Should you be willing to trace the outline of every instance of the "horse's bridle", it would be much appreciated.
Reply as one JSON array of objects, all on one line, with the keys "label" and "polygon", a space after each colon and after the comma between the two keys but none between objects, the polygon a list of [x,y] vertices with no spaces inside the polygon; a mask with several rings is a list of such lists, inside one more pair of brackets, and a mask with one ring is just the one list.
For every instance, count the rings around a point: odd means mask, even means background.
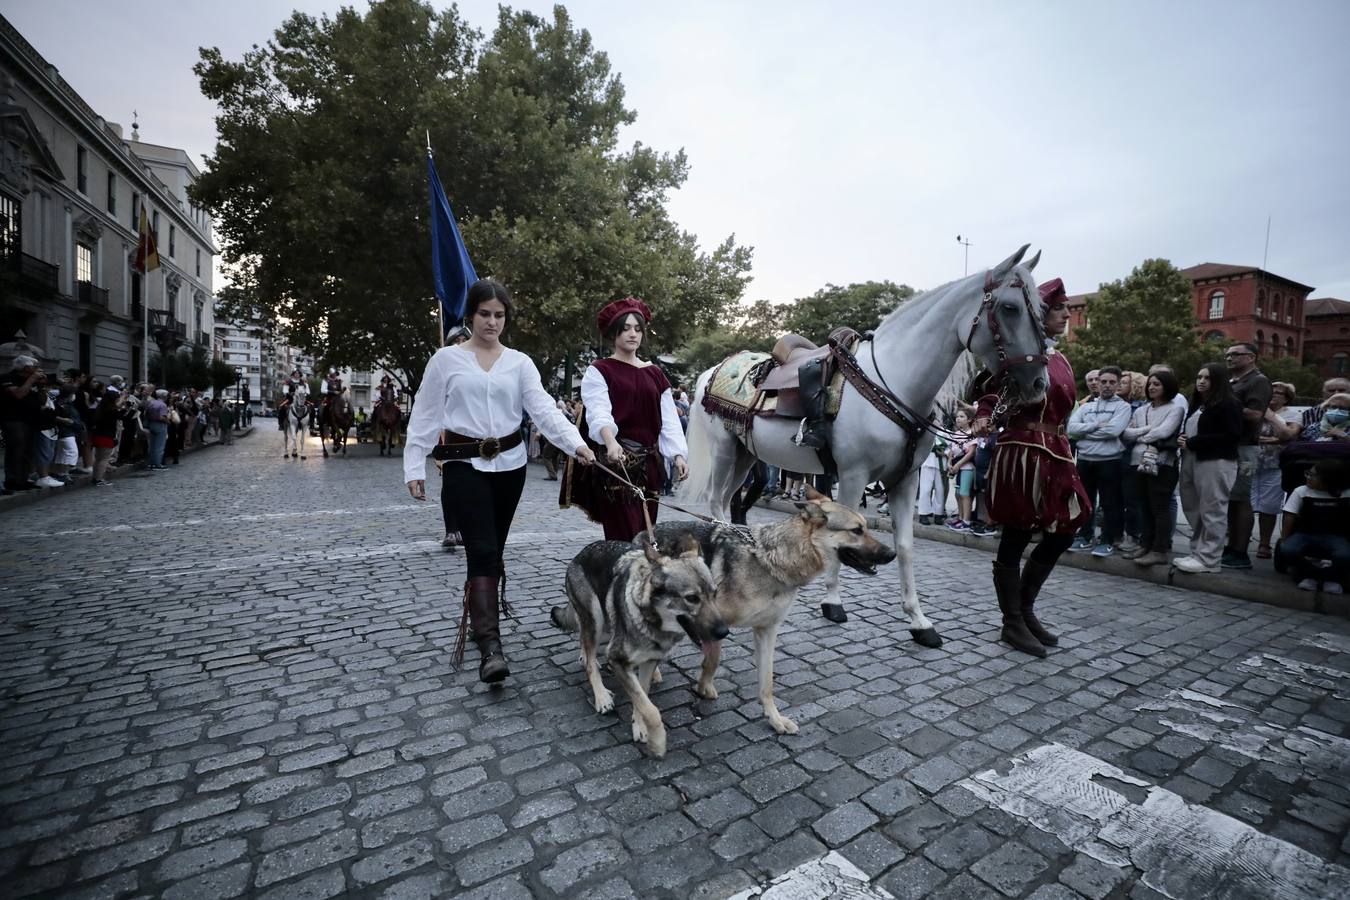
[{"label": "horse's bridle", "polygon": [[[999,286],[993,279],[992,270],[986,272],[983,289],[983,300],[972,320],[970,329],[963,348],[973,353],[971,346],[982,316],[991,335],[998,361],[998,368],[994,375],[1003,375],[1013,366],[1022,364],[1047,363],[1049,358],[1043,353],[1037,354],[1028,354],[1015,360],[1009,359],[1005,341],[995,311],[995,299],[994,292]],[[1020,290],[1028,316],[1034,323],[1035,313],[1028,287],[1019,274],[1015,274],[1011,285]]]}]

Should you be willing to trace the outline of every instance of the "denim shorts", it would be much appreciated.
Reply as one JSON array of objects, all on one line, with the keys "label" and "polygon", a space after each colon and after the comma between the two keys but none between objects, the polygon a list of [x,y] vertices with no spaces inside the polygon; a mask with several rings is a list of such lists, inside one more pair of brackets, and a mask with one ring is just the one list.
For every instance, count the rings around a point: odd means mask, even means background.
[{"label": "denim shorts", "polygon": [[1257,445],[1239,445],[1238,452],[1237,475],[1229,497],[1230,503],[1235,501],[1250,503],[1252,499],[1252,481],[1261,453],[1261,448]]},{"label": "denim shorts", "polygon": [[957,472],[956,490],[957,496],[964,497],[972,497],[974,494],[974,486],[976,473],[974,469],[966,469]]},{"label": "denim shorts", "polygon": [[40,470],[50,466],[53,460],[56,446],[55,440],[37,432],[33,439],[33,467]]}]

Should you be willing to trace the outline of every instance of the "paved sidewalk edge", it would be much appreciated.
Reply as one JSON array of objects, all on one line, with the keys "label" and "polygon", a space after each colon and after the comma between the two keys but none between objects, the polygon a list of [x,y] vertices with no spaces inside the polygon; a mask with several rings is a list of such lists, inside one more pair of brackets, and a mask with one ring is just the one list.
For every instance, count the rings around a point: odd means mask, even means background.
[{"label": "paved sidewalk edge", "polygon": [[[1059,565],[1192,591],[1211,593],[1284,608],[1350,618],[1350,595],[1337,595],[1297,590],[1291,579],[1258,577],[1227,571],[1221,574],[1194,575],[1178,571],[1172,566],[1141,567],[1128,560],[1117,558],[1100,559],[1085,553],[1066,553],[1061,557]],[[916,521],[914,527],[915,538],[956,545],[987,552],[992,556],[998,545],[998,540],[952,531],[944,526],[924,526]],[[893,527],[890,516],[878,516],[862,510],[872,530],[892,533]],[[761,501],[756,505],[782,512],[795,512],[795,507],[789,501],[775,500]]]},{"label": "paved sidewalk edge", "polygon": [[[93,486],[93,476],[74,476],[64,487],[54,488],[43,488],[0,497],[0,514],[36,503],[52,497],[65,495],[72,491]],[[110,468],[107,474],[108,480],[117,480],[145,470],[141,467],[134,465],[115,469]],[[211,443],[184,448],[181,456],[189,456],[199,451],[225,445],[217,440]],[[251,435],[257,426],[253,425],[235,433],[232,443]]]}]

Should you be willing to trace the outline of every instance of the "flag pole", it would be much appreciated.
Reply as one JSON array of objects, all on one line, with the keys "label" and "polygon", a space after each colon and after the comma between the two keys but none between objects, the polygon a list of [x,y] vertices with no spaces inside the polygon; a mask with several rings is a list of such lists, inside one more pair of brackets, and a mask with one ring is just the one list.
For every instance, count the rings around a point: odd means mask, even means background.
[{"label": "flag pole", "polygon": [[[440,348],[446,346],[446,332],[444,318],[444,305],[438,298],[437,302],[439,343]],[[434,158],[429,131],[429,129],[425,131],[426,137],[426,145],[427,153],[429,158]]]},{"label": "flag pole", "polygon": [[[149,333],[148,324],[148,248],[143,246],[141,267],[142,281],[142,322],[143,330],[141,383],[148,382]],[[147,195],[142,194],[141,203],[141,220],[148,221],[148,214],[146,210],[146,203]],[[146,237],[141,233],[140,239],[143,245]],[[138,231],[141,230],[142,222],[138,220]]]}]

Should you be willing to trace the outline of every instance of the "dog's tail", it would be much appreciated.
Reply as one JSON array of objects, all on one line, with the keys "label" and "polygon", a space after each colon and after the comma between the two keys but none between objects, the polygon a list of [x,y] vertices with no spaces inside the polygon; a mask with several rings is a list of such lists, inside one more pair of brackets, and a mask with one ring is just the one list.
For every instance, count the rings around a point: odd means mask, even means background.
[{"label": "dog's tail", "polygon": [[575,612],[569,604],[559,604],[550,609],[550,618],[554,626],[563,632],[576,633],[579,629],[579,622]]}]

